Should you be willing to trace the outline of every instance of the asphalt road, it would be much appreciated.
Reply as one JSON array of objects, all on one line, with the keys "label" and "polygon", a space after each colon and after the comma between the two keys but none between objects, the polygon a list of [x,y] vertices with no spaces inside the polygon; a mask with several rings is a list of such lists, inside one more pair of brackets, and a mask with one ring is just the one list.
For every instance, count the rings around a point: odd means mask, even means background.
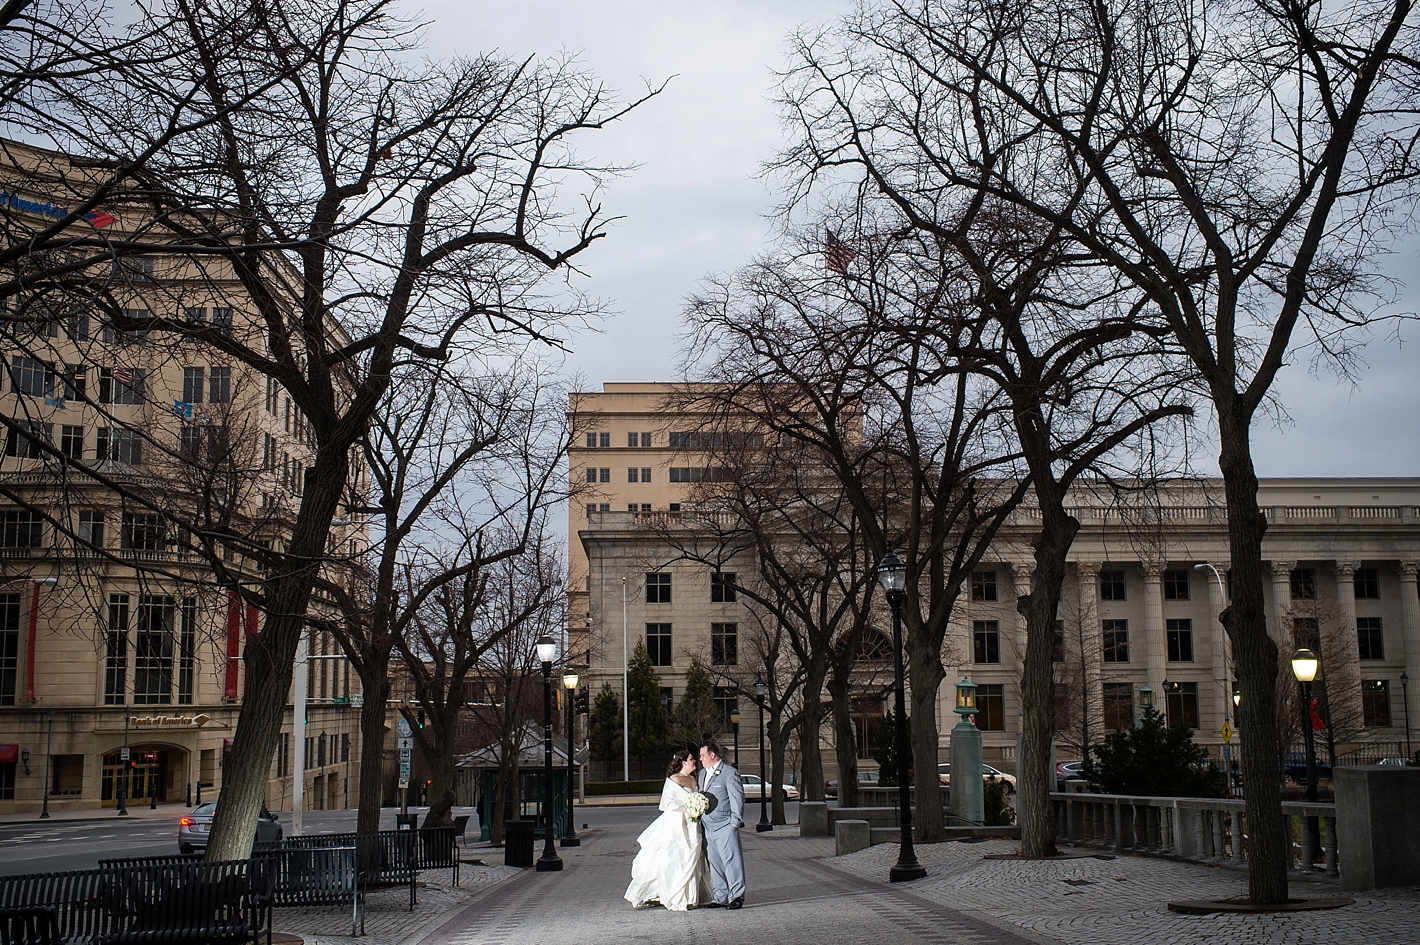
[{"label": "asphalt road", "polygon": [[[0,824],[0,875],[94,868],[99,859],[177,854],[178,812],[170,818],[146,819],[123,819],[110,812],[107,819],[88,821],[55,821]],[[656,816],[655,806],[577,807],[577,827],[631,827],[650,823]],[[355,830],[355,810],[305,812],[303,828],[306,833],[329,833]],[[752,827],[758,820],[758,802],[751,802],[746,805],[745,820]],[[792,825],[798,821],[798,803],[787,803],[786,816]],[[394,829],[394,808],[384,810],[382,827]],[[278,814],[285,831],[290,833],[290,813]],[[476,840],[475,821],[469,825],[469,837]]]}]

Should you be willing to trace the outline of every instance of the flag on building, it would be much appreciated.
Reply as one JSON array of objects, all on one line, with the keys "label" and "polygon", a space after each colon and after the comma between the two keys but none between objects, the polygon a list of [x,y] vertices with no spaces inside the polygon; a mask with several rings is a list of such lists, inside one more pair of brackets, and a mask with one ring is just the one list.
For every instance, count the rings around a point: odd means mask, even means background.
[{"label": "flag on building", "polygon": [[1324,731],[1326,727],[1325,723],[1317,710],[1319,699],[1313,698],[1310,703],[1309,707],[1310,723],[1314,731]]},{"label": "flag on building", "polygon": [[125,384],[132,384],[134,377],[132,370],[115,364],[112,370],[112,375],[115,381]]},{"label": "flag on building", "polygon": [[842,275],[846,275],[848,266],[858,254],[832,232],[828,230],[824,252],[826,268]]},{"label": "flag on building", "polygon": [[173,404],[173,410],[175,414],[185,419],[192,419],[193,415],[193,405],[187,402],[174,399]]}]

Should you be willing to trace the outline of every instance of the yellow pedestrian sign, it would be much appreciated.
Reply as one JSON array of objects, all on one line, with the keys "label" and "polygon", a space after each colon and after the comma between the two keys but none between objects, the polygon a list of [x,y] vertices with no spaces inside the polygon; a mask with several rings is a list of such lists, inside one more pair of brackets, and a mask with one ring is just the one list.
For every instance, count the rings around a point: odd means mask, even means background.
[{"label": "yellow pedestrian sign", "polygon": [[1233,733],[1233,729],[1228,721],[1224,721],[1220,729],[1220,733],[1223,739],[1225,744],[1230,744]]}]

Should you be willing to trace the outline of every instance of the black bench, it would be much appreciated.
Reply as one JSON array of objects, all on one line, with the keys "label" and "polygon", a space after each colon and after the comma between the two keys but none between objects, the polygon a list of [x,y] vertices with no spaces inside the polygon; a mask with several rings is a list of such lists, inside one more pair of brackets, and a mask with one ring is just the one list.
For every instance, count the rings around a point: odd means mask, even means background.
[{"label": "black bench", "polygon": [[122,867],[0,877],[0,911],[15,915],[7,924],[8,933],[25,936],[22,941],[122,945],[129,943],[181,942],[204,943],[258,943],[264,930],[270,943],[270,910],[259,890],[264,883],[259,865],[254,871],[251,861],[199,862],[171,856],[160,862],[131,861]]},{"label": "black bench", "polygon": [[417,876],[420,871],[435,869],[451,869],[453,886],[460,883],[460,861],[454,827],[385,831],[364,835],[349,833],[306,835],[286,838],[276,843],[261,844],[254,848],[254,856],[285,850],[304,850],[355,847],[360,883],[365,889],[407,885],[409,890],[409,908],[411,912],[417,903]]},{"label": "black bench", "polygon": [[265,894],[273,907],[289,907],[350,904],[352,919],[352,936],[364,933],[365,884],[358,869],[357,850],[354,845],[346,846],[312,846],[268,850],[252,855],[264,864]]},{"label": "black bench", "polygon": [[56,912],[51,908],[14,908],[0,910],[0,945],[62,945]]}]

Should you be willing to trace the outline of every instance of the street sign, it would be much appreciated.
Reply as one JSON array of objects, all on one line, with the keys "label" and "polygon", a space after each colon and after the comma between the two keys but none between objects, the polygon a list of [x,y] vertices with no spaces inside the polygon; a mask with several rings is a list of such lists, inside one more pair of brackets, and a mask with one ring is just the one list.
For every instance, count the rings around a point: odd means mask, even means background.
[{"label": "street sign", "polygon": [[409,786],[409,779],[406,775],[406,777],[401,777],[398,782],[398,788],[401,790],[406,790]]},{"label": "street sign", "polygon": [[399,718],[397,725],[397,730],[400,737],[404,738],[408,738],[412,736],[412,729],[408,720],[404,718]]},{"label": "street sign", "polygon": [[413,739],[408,737],[398,739],[398,747],[402,753],[407,752],[412,749]]},{"label": "street sign", "polygon": [[1231,746],[1229,744],[1225,744],[1222,749],[1222,753],[1224,761],[1229,762],[1231,761],[1230,750]]},{"label": "street sign", "polygon": [[1220,732],[1225,744],[1230,744],[1233,733],[1233,730],[1229,722],[1225,720],[1220,728]]},{"label": "street sign", "polygon": [[127,746],[120,749],[120,760],[126,762],[130,760],[130,750]]}]

